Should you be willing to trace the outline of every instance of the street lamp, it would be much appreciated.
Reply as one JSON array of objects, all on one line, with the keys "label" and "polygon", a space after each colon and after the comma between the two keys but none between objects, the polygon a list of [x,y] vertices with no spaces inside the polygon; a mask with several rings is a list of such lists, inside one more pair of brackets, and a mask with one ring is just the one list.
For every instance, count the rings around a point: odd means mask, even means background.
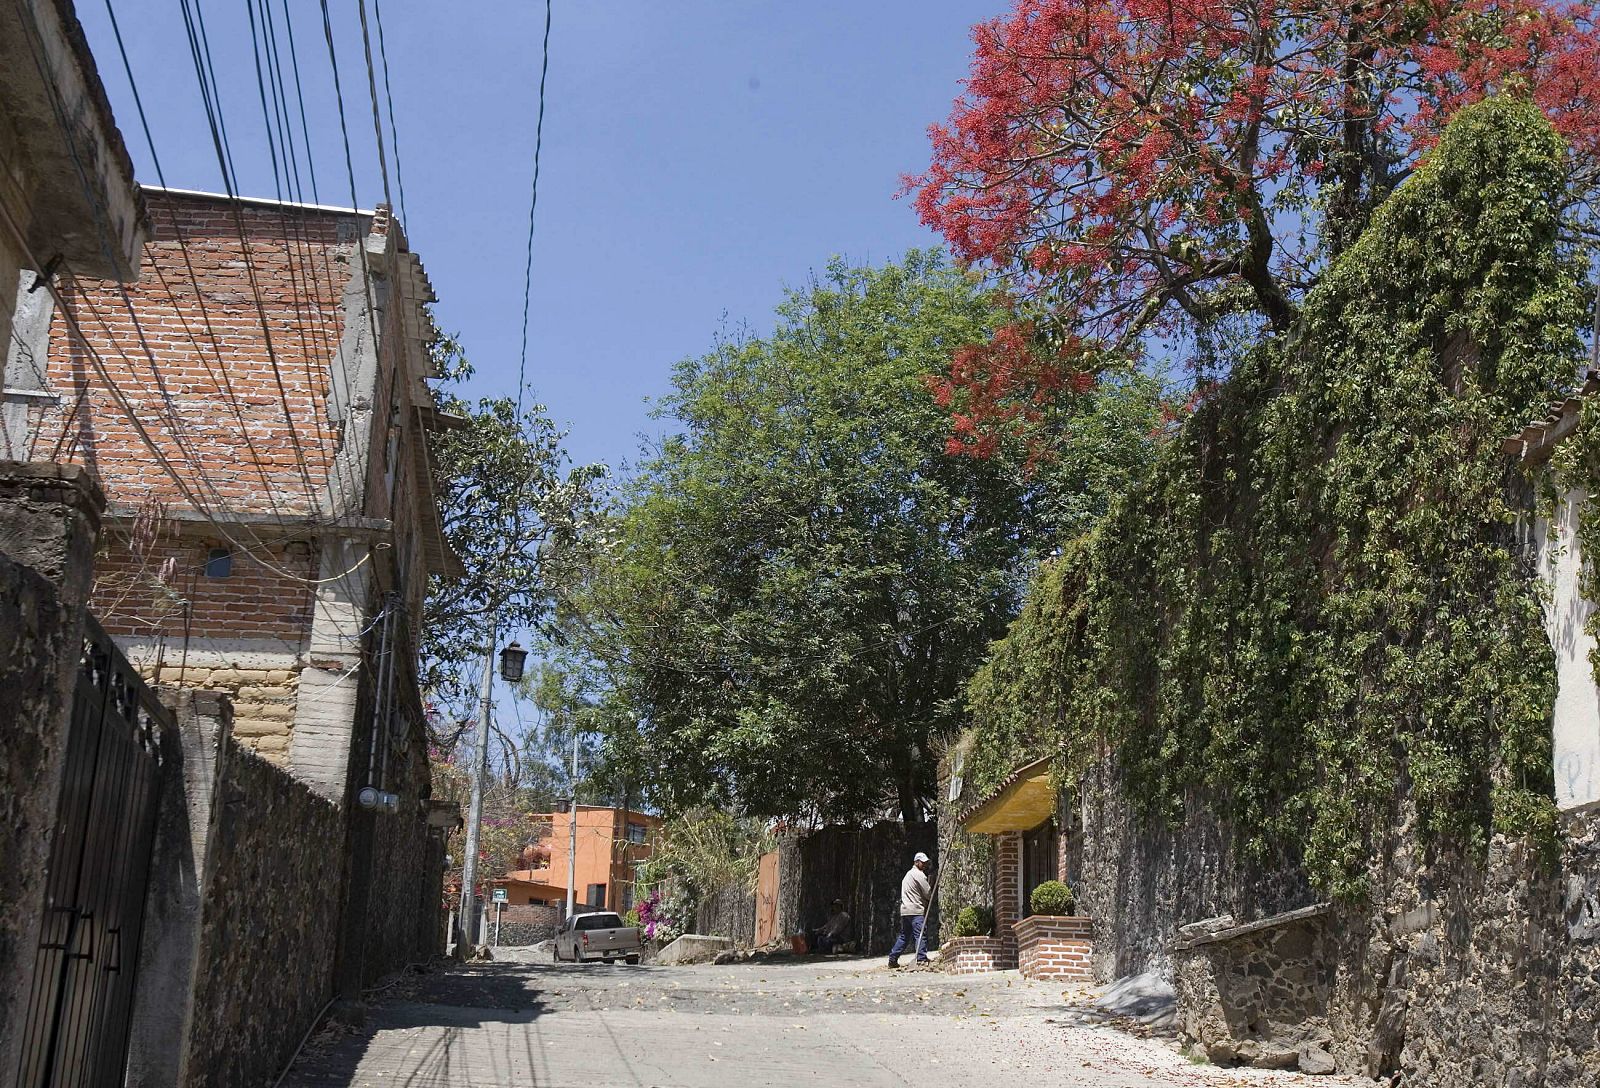
[{"label": "street lamp", "polygon": [[[474,915],[482,818],[484,780],[488,743],[489,724],[492,711],[492,686],[496,629],[495,616],[491,614],[487,627],[488,638],[484,653],[479,712],[475,731],[471,770],[471,790],[463,864],[461,928],[457,943],[457,956],[463,956],[472,945],[476,931]],[[523,675],[527,651],[514,641],[500,653],[500,674],[507,683],[516,683]]]},{"label": "street lamp", "polygon": [[502,679],[509,683],[514,683],[520,680],[523,676],[526,657],[528,652],[515,641],[503,649],[500,655],[500,672]]}]

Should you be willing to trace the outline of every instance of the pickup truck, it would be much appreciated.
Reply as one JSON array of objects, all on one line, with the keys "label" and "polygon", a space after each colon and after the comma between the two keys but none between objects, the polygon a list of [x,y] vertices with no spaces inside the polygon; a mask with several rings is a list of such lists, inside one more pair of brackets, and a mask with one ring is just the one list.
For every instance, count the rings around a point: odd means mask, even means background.
[{"label": "pickup truck", "polygon": [[597,961],[613,962],[623,960],[630,964],[639,964],[642,944],[639,928],[625,925],[617,914],[609,912],[574,914],[562,923],[555,936],[554,955],[556,961],[588,962]]}]

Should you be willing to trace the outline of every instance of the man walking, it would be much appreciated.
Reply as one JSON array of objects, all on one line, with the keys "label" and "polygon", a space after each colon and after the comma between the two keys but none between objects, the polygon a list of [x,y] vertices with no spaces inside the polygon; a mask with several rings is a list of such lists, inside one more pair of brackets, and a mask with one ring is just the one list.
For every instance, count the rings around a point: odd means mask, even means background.
[{"label": "man walking", "polygon": [[915,963],[922,964],[930,962],[926,953],[924,926],[932,895],[932,886],[925,871],[930,860],[925,853],[917,852],[911,867],[902,880],[900,908],[900,931],[889,955],[888,964],[889,968],[898,968],[900,956],[910,944],[915,950]]}]

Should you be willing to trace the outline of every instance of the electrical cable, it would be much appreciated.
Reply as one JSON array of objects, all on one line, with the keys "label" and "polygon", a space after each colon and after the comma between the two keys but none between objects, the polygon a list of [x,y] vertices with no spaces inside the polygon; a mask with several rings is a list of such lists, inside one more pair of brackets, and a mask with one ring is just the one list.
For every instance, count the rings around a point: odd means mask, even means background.
[{"label": "electrical cable", "polygon": [[319,203],[318,186],[310,144],[310,137],[299,65],[292,19],[288,0],[281,0],[281,7],[284,18],[301,124],[312,193],[312,203]]},{"label": "electrical cable", "polygon": [[[40,31],[30,12],[24,12],[18,4],[19,15],[23,15],[32,33],[31,46],[35,63],[45,84],[50,90],[50,101],[72,157],[86,198],[96,213],[102,251],[108,263],[114,266],[117,262],[113,244],[107,240],[116,234],[109,228],[109,216],[95,187],[90,184],[86,169],[78,152],[72,126],[67,122],[64,107],[59,98],[59,92],[50,78],[43,57],[44,46]],[[226,511],[226,505],[214,483],[206,474],[202,465],[183,445],[182,434],[184,429],[176,417],[172,399],[161,376],[157,373],[157,384],[160,389],[173,426],[173,437],[197,477],[210,488],[220,507]],[[116,281],[130,319],[154,367],[154,358],[126,285]],[[52,283],[51,290],[65,316],[69,318],[87,347],[88,343],[70,310]],[[67,419],[69,428],[86,399],[88,389],[84,386]],[[95,354],[102,374],[109,384],[113,384],[101,359]],[[176,482],[183,486],[183,481],[177,478],[169,462],[162,456],[163,463]],[[29,252],[30,261],[38,268],[50,267],[38,264],[36,257]],[[9,221],[13,231],[17,229],[14,221]],[[204,507],[197,504],[197,509],[206,514]],[[63,441],[67,432],[65,427],[62,436]],[[138,420],[129,420],[137,426]],[[58,439],[57,451],[61,444]],[[128,404],[123,396],[123,404]],[[120,390],[112,390],[119,394]]]},{"label": "electrical cable", "polygon": [[380,59],[383,72],[384,89],[387,102],[390,130],[390,142],[394,152],[396,181],[399,199],[400,215],[402,223],[410,222],[407,217],[405,191],[401,158],[389,70],[380,0],[373,0],[374,13],[378,34]]},{"label": "electrical cable", "polygon": [[190,42],[191,57],[200,87],[213,144],[227,195],[230,199],[236,231],[257,314],[263,331],[263,342],[284,412],[288,433],[305,486],[308,504],[312,510],[321,510],[311,481],[308,460],[300,441],[289,396],[272,338],[271,329],[244,226],[242,202],[238,194],[231,153],[202,12],[197,2],[191,12],[191,0],[179,0]]},{"label": "electrical cable", "polygon": [[373,123],[384,196],[384,203],[392,207],[392,200],[377,89],[365,0],[357,0],[365,57],[365,61],[372,111]]},{"label": "electrical cable", "polygon": [[546,89],[549,61],[549,49],[552,15],[552,1],[546,0],[544,28],[533,163],[533,174],[526,250],[521,342],[516,399],[516,415],[519,419],[525,380],[529,319],[531,300],[531,278],[535,221],[542,148],[542,134],[546,105]]}]

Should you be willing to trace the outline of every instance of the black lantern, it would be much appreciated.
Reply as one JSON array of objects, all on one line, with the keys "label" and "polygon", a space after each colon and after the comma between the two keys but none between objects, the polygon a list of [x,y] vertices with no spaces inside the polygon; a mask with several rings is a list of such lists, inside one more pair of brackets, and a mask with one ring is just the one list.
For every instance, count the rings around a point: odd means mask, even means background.
[{"label": "black lantern", "polygon": [[503,649],[500,658],[500,670],[502,678],[509,683],[514,683],[522,679],[527,652],[517,642],[513,641],[510,645]]}]

